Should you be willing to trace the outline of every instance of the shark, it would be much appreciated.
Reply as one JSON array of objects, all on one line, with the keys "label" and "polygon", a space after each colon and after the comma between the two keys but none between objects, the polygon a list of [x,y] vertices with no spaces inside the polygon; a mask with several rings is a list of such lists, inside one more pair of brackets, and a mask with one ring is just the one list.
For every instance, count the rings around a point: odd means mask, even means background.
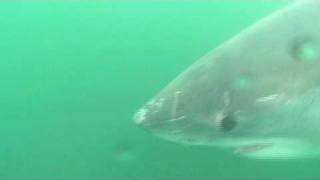
[{"label": "shark", "polygon": [[211,51],[202,57],[180,74],[157,94],[143,105],[134,115],[134,122],[141,127],[164,139],[186,145],[209,146],[225,149],[237,155],[258,159],[290,159],[314,157],[320,155],[320,1],[315,0],[294,1],[287,6],[274,12],[258,21]]}]

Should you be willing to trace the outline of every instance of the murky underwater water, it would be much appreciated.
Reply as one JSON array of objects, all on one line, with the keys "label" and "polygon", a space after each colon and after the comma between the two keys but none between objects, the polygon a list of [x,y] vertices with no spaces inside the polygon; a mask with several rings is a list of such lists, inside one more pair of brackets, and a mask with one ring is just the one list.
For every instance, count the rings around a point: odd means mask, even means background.
[{"label": "murky underwater water", "polygon": [[285,2],[258,2],[213,2],[199,3],[185,2],[127,3],[2,3],[0,7],[0,43],[1,47],[0,76],[2,80],[2,87],[0,91],[1,114],[0,136],[2,140],[0,148],[0,179],[38,179],[42,178],[61,179],[75,178],[92,179],[102,178],[107,179],[164,179],[195,178],[236,179],[256,178],[265,179],[296,179],[319,178],[320,159],[305,159],[282,161],[263,161],[243,158],[213,147],[185,146],[165,141],[135,126],[132,119],[133,113],[146,101],[162,88],[178,74],[201,56],[249,25],[275,10],[286,5]]}]

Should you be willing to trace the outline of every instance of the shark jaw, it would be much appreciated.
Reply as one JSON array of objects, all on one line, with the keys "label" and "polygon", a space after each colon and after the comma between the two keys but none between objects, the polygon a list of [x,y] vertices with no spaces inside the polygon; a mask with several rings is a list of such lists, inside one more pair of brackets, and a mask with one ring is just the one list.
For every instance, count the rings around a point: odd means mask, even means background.
[{"label": "shark jaw", "polygon": [[218,140],[214,145],[221,147],[231,149],[233,153],[242,156],[250,158],[258,159],[271,160],[291,159],[304,158],[312,158],[316,156],[320,155],[320,148],[308,141],[303,140],[299,139],[294,139],[284,138],[274,137],[276,138],[246,139],[247,138],[239,139],[230,139]]}]

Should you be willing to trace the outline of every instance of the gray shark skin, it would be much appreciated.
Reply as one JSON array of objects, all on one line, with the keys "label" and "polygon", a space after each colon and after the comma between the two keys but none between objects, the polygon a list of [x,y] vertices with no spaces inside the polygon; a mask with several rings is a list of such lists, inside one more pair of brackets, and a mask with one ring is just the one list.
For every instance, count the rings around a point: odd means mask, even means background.
[{"label": "gray shark skin", "polygon": [[223,44],[196,62],[174,80],[157,95],[144,105],[134,116],[136,124],[165,139],[183,144],[215,146],[230,149],[233,153],[253,158],[264,159],[283,159],[305,157],[312,157],[320,155],[320,1],[307,1],[297,2],[268,16]]}]

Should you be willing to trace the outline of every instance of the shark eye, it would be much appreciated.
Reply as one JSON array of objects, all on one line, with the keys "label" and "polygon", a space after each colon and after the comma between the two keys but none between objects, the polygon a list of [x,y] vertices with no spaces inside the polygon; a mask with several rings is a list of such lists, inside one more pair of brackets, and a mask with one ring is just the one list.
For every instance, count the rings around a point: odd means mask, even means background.
[{"label": "shark eye", "polygon": [[237,122],[234,116],[235,115],[229,114],[231,115],[227,115],[221,120],[220,125],[222,131],[225,132],[231,131],[233,129],[237,126]]}]

